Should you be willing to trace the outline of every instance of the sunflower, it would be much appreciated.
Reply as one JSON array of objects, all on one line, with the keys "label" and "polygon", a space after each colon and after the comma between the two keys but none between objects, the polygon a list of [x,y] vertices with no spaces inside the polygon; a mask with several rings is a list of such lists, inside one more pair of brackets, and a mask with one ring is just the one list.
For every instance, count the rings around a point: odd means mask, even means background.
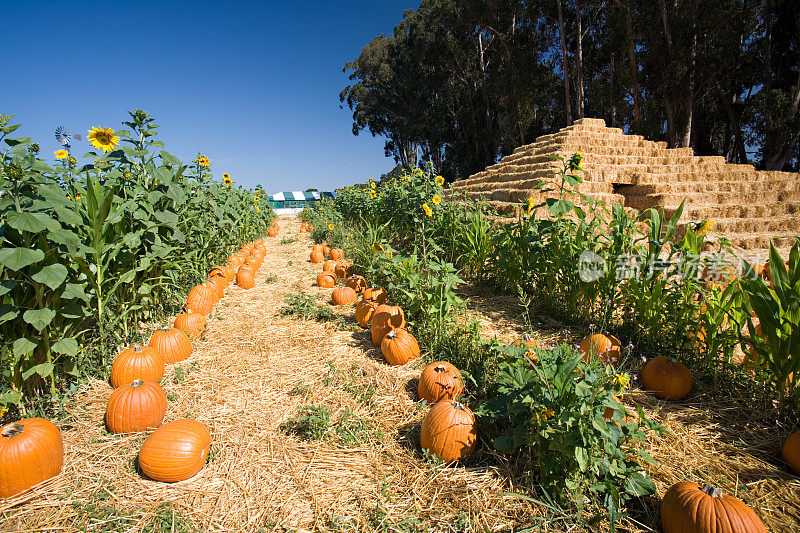
[{"label": "sunflower", "polygon": [[383,246],[379,243],[373,243],[371,247],[373,253],[379,253],[383,251],[384,250]]},{"label": "sunflower", "polygon": [[256,212],[259,213],[260,213],[260,210],[257,204],[255,207]]},{"label": "sunflower", "polygon": [[376,191],[374,189],[370,189],[369,194],[371,198],[375,198],[377,195]]},{"label": "sunflower", "polygon": [[211,163],[208,157],[200,154],[199,153],[196,159],[198,165],[205,167],[209,167]]},{"label": "sunflower", "polygon": [[[233,182],[229,174],[224,172],[223,177],[223,183],[227,186],[231,186]],[[198,161],[199,164],[203,164],[201,163]]]},{"label": "sunflower", "polygon": [[614,386],[618,392],[622,392],[622,391],[630,386],[630,375],[627,373],[616,373],[613,379]]},{"label": "sunflower", "polygon": [[700,236],[704,234],[711,229],[712,229],[715,223],[713,221],[707,220],[706,220],[699,225],[696,231],[697,236]]},{"label": "sunflower", "polygon": [[427,203],[423,203],[422,206],[422,208],[426,216],[431,217],[433,213],[432,209],[429,207]]},{"label": "sunflower", "polygon": [[334,229],[334,225],[332,223],[328,225],[328,229],[331,231],[335,230]]},{"label": "sunflower", "polygon": [[582,170],[581,166],[584,159],[584,155],[580,152],[576,152],[569,161],[569,165],[571,170]]},{"label": "sunflower", "polygon": [[56,158],[61,160],[66,159],[70,156],[68,151],[63,149],[59,149],[54,152],[54,154]]},{"label": "sunflower", "polygon": [[535,201],[533,197],[529,197],[527,203],[526,211],[529,216],[534,207]]},{"label": "sunflower", "polygon": [[438,175],[440,176],[436,176],[435,180],[438,186],[443,186],[445,181],[443,177],[444,176]]},{"label": "sunflower", "polygon": [[410,180],[410,176],[408,175],[404,175],[403,178],[403,182],[408,183]]},{"label": "sunflower", "polygon": [[105,152],[109,152],[119,145],[119,136],[114,135],[115,131],[109,128],[103,128],[95,127],[88,131],[88,139],[94,148],[101,149]]},{"label": "sunflower", "polygon": [[442,198],[438,195],[434,195],[432,198],[432,202],[436,205],[440,204],[442,200]]},{"label": "sunflower", "polygon": [[375,189],[376,187],[376,183],[372,180],[370,180],[370,187],[371,189]]},{"label": "sunflower", "polygon": [[423,171],[419,168],[415,168],[413,172],[415,176],[416,175],[423,175]]},{"label": "sunflower", "polygon": [[254,202],[256,203],[260,202],[260,196],[256,195],[255,197],[254,195]]},{"label": "sunflower", "polygon": [[131,178],[131,174],[130,172],[126,172],[125,171],[124,176],[126,179]]},{"label": "sunflower", "polygon": [[370,189],[366,187],[364,189],[363,187],[363,192],[366,194],[370,192]]},{"label": "sunflower", "polygon": [[75,163],[76,165],[76,159],[74,157],[70,156],[69,159],[69,163],[74,165]]}]

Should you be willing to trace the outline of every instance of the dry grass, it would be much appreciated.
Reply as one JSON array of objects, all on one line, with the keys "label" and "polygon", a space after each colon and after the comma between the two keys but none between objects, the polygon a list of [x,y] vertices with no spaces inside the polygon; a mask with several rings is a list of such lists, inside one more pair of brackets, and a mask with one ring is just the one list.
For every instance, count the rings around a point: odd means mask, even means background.
[{"label": "dry grass", "polygon": [[[17,531],[509,531],[544,520],[541,531],[583,531],[584,526],[532,502],[507,495],[525,490],[515,485],[513,468],[485,447],[467,466],[441,467],[424,459],[418,449],[418,426],[424,412],[415,402],[414,391],[421,361],[398,367],[387,366],[365,331],[337,321],[305,321],[279,315],[285,295],[303,289],[324,303],[331,292],[311,286],[319,266],[308,263],[308,239],[280,246],[279,241],[287,232],[297,235],[298,223],[292,218],[282,218],[280,236],[266,239],[268,252],[254,288],[246,292],[233,285],[216,308],[206,338],[196,343],[191,358],[168,369],[163,382],[169,399],[166,421],[190,416],[208,425],[212,435],[212,460],[195,478],[171,485],[148,480],[137,472],[135,458],[145,435],[109,436],[103,425],[104,406],[112,390],[107,383],[97,380],[87,383],[68,408],[70,418],[62,422],[66,454],[63,474],[16,500],[0,503],[0,531]],[[669,432],[652,438],[648,448],[659,463],[651,471],[662,495],[668,485],[682,479],[711,480],[745,498],[760,511],[771,531],[800,530],[800,482],[784,472],[778,457],[780,441],[790,428],[774,428],[732,397],[721,400],[702,388],[688,403],[666,405],[640,393],[627,395],[626,403],[640,402]],[[487,335],[510,340],[521,332],[515,300],[477,293],[469,295]],[[331,438],[309,442],[280,429],[304,405],[323,406],[332,414]],[[652,531],[658,502],[653,499],[638,513],[624,529],[630,531]],[[346,439],[336,437],[337,426],[347,412],[367,428]],[[544,323],[543,336],[549,340],[575,340],[556,323]],[[346,305],[335,313],[350,315],[353,309]]]}]

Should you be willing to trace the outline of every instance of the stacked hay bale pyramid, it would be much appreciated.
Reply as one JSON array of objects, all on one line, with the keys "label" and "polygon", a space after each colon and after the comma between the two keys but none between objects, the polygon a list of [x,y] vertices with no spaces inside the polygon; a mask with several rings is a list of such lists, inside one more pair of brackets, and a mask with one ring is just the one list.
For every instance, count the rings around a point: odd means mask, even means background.
[{"label": "stacked hay bale pyramid", "polygon": [[719,156],[695,156],[691,148],[666,149],[666,143],[649,141],[638,135],[626,135],[620,128],[607,128],[603,119],[582,119],[556,133],[539,137],[534,143],[522,146],[486,169],[454,184],[450,194],[474,199],[485,198],[499,214],[517,214],[522,202],[533,196],[538,202],[544,198],[533,188],[540,180],[552,178],[557,167],[551,156],[558,154],[568,157],[578,151],[584,155],[584,182],[575,186],[576,190],[591,198],[638,209],[663,208],[669,215],[685,200],[683,222],[708,219],[715,221],[715,230],[726,235],[734,246],[743,249],[764,249],[773,239],[779,247],[790,245],[790,236],[800,234],[800,173],[758,171],[751,165],[728,164]]}]

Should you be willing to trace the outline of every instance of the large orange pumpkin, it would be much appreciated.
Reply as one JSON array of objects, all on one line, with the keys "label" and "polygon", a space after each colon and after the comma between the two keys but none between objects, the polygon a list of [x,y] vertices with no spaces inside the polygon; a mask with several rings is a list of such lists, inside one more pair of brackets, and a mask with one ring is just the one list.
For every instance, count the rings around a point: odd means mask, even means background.
[{"label": "large orange pumpkin", "polygon": [[368,328],[375,310],[377,309],[379,303],[362,299],[355,307],[355,318],[358,324],[363,328]]},{"label": "large orange pumpkin", "polygon": [[463,378],[460,372],[455,366],[448,362],[444,361],[440,361],[428,365],[422,372],[419,379],[418,390],[418,399],[429,404],[434,404],[442,400],[453,400],[459,397],[463,390],[464,386]]},{"label": "large orange pumpkin", "polygon": [[313,263],[319,263],[323,261],[324,260],[324,256],[322,252],[321,251],[313,250],[310,254],[310,262]]},{"label": "large orange pumpkin", "polygon": [[357,300],[357,296],[356,292],[352,289],[348,287],[338,287],[332,291],[331,301],[333,305],[343,305],[353,303]]},{"label": "large orange pumpkin", "polygon": [[590,354],[596,356],[605,364],[614,364],[619,361],[621,354],[621,344],[619,340],[612,335],[607,335],[598,333],[587,336],[583,339],[578,350],[583,356],[585,361],[589,360]]},{"label": "large orange pumpkin", "polygon": [[185,309],[204,315],[210,315],[214,305],[218,301],[216,291],[212,287],[202,284],[192,288],[187,297]]},{"label": "large orange pumpkin", "polygon": [[782,448],[782,456],[785,462],[795,474],[800,476],[800,431],[796,431],[786,439]]},{"label": "large orange pumpkin", "polygon": [[148,345],[161,355],[166,365],[182,361],[188,358],[192,351],[192,345],[187,335],[181,330],[177,328],[165,328],[154,333],[149,340]]},{"label": "large orange pumpkin", "polygon": [[333,273],[324,271],[317,275],[316,282],[316,286],[323,288],[333,288],[336,284],[336,277]]},{"label": "large orange pumpkin", "polygon": [[663,533],[766,533],[767,529],[756,513],[740,500],[732,496],[723,494],[721,490],[710,486],[691,482],[681,482],[672,486],[665,494],[661,504],[660,512]]},{"label": "large orange pumpkin", "polygon": [[343,259],[344,255],[342,250],[337,248],[331,248],[329,254],[329,258],[332,260],[338,260]]},{"label": "large orange pumpkin", "polygon": [[403,328],[406,324],[405,314],[399,306],[384,304],[377,307],[372,317],[371,324],[371,338],[374,345],[379,347],[384,337],[392,328]]},{"label": "large orange pumpkin", "polygon": [[420,348],[418,343],[414,336],[404,329],[399,329],[395,328],[385,335],[381,344],[381,351],[388,363],[392,365],[403,365],[420,356]]},{"label": "large orange pumpkin", "polygon": [[475,416],[467,407],[455,401],[441,401],[432,407],[423,419],[421,427],[420,438],[421,447],[428,450],[443,461],[450,462],[467,457],[473,453],[477,444],[477,434],[475,424]]},{"label": "large orange pumpkin", "polygon": [[329,272],[334,273],[337,261],[330,260],[326,260],[323,264],[322,270],[326,272]]},{"label": "large orange pumpkin", "polygon": [[273,226],[268,231],[268,236],[271,237],[276,237],[278,234],[278,228]]},{"label": "large orange pumpkin", "polygon": [[366,288],[366,281],[364,277],[359,275],[350,275],[345,282],[345,286],[349,287],[358,293],[362,293]]},{"label": "large orange pumpkin", "polygon": [[198,473],[205,464],[210,448],[210,434],[206,426],[196,420],[182,419],[165,424],[152,433],[143,444],[139,452],[138,461],[143,473],[153,480],[166,482],[175,482],[188,479]]},{"label": "large orange pumpkin", "polygon": [[363,292],[362,296],[364,300],[371,300],[376,302],[380,305],[385,304],[387,300],[388,294],[385,288],[381,287],[376,288],[366,288]]},{"label": "large orange pumpkin", "polygon": [[59,474],[63,464],[63,444],[60,430],[50,421],[40,418],[28,418],[0,427],[0,498],[9,498]]},{"label": "large orange pumpkin", "polygon": [[642,385],[645,390],[651,391],[656,398],[668,400],[680,400],[689,395],[692,387],[692,375],[689,369],[681,362],[673,358],[664,356],[659,356],[649,360],[642,369],[641,374]]},{"label": "large orange pumpkin", "polygon": [[131,383],[138,379],[154,382],[158,382],[164,375],[164,360],[160,354],[149,346],[134,345],[121,352],[113,362],[110,377],[110,383],[115,389]]},{"label": "large orange pumpkin", "polygon": [[183,331],[188,337],[198,339],[202,337],[206,329],[206,323],[207,319],[204,315],[194,312],[191,310],[187,310],[187,312],[178,315],[174,321],[174,327]]},{"label": "large orange pumpkin", "polygon": [[111,433],[128,433],[144,431],[156,428],[162,424],[166,409],[166,395],[159,384],[141,380],[135,380],[131,384],[115,389],[108,401],[105,418],[106,424]]},{"label": "large orange pumpkin", "polygon": [[338,261],[334,268],[334,272],[339,279],[343,279],[350,275],[351,267],[351,263],[344,261]]}]

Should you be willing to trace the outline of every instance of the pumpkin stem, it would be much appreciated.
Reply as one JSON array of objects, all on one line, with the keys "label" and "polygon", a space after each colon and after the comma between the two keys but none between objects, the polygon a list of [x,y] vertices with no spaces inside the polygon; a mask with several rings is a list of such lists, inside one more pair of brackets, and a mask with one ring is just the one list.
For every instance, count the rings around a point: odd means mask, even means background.
[{"label": "pumpkin stem", "polygon": [[392,329],[386,336],[390,338],[390,339],[394,339],[397,337],[397,333],[396,329]]},{"label": "pumpkin stem", "polygon": [[677,365],[678,362],[677,359],[673,358],[674,357],[670,357],[667,359],[667,363],[671,366],[673,367]]},{"label": "pumpkin stem", "polygon": [[434,371],[438,373],[441,373],[446,372],[446,368],[443,366],[439,365],[439,366],[434,367]]},{"label": "pumpkin stem", "polygon": [[452,407],[455,409],[463,411],[465,410],[464,406],[458,402],[457,401],[453,401],[452,403]]},{"label": "pumpkin stem", "polygon": [[714,498],[722,498],[723,494],[722,490],[707,484],[705,484],[701,490],[708,495]]},{"label": "pumpkin stem", "polygon": [[135,344],[134,343],[133,348],[134,353],[140,353],[142,352],[142,348],[141,345],[137,344]]},{"label": "pumpkin stem", "polygon": [[15,436],[23,432],[24,426],[17,423],[13,423],[4,428],[2,432],[2,437],[10,438]]},{"label": "pumpkin stem", "polygon": [[138,380],[134,380],[131,384],[131,387],[136,388],[140,387],[143,385],[144,381],[141,379],[136,379]]}]

